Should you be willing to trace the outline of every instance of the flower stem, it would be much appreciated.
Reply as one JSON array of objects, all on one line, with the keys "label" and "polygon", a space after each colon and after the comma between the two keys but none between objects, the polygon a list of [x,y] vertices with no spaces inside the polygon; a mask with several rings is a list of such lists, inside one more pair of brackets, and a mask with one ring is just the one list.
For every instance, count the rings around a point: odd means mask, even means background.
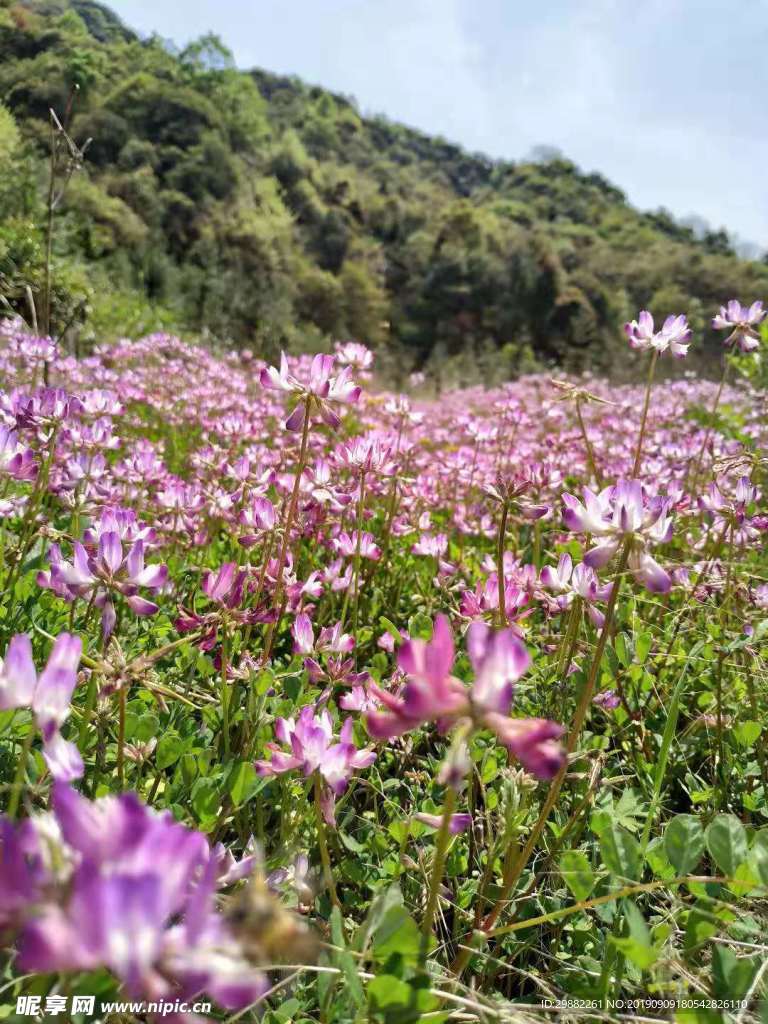
[{"label": "flower stem", "polygon": [[220,693],[222,713],[222,742],[223,752],[226,757],[229,753],[230,741],[230,700],[228,674],[228,626],[226,619],[222,624],[221,667],[221,689]]},{"label": "flower stem", "polygon": [[424,918],[422,922],[422,937],[420,955],[420,961],[422,968],[426,960],[436,910],[438,904],[439,892],[443,877],[450,838],[450,824],[456,801],[456,794],[454,789],[448,785],[445,794],[441,825],[436,838],[435,851],[430,880],[429,894]]},{"label": "flower stem", "polygon": [[293,488],[286,518],[281,546],[278,559],[276,586],[274,605],[278,610],[278,618],[269,628],[261,661],[262,666],[269,660],[275,635],[279,627],[282,614],[282,602],[284,587],[283,573],[289,545],[291,532],[296,514],[302,474],[305,466],[311,419],[311,396],[307,396],[304,400],[306,404],[300,451]]},{"label": "flower stem", "polygon": [[[695,493],[703,460],[713,430],[713,426],[711,423],[707,428],[702,445],[693,467],[689,491]],[[723,368],[718,388],[710,412],[710,417],[714,418],[717,412],[726,380],[729,363],[726,355],[723,360]]]},{"label": "flower stem", "polygon": [[16,771],[12,785],[7,812],[8,819],[15,819],[18,810],[27,762],[36,730],[34,720],[29,723],[28,731],[23,742]]},{"label": "flower stem", "polygon": [[365,471],[362,471],[360,479],[360,486],[356,522],[356,542],[353,563],[353,581],[350,588],[347,588],[341,613],[340,620],[343,626],[346,616],[350,593],[350,589],[353,589],[353,633],[357,635],[359,597],[362,532],[365,494]]},{"label": "flower stem", "polygon": [[[616,579],[611,591],[603,626],[599,636],[586,681],[570,727],[566,743],[566,752],[569,756],[576,748],[590,705],[599,673],[600,666],[612,625],[619,594],[622,576],[626,568],[630,549],[630,541],[626,540],[623,546],[618,565]],[[560,770],[554,778],[535,824],[512,870],[494,907],[483,922],[482,929],[486,934],[492,931],[528,863],[545,828],[549,815],[559,796],[568,768],[567,757]],[[452,966],[453,972],[458,975],[462,973],[471,956],[471,947],[462,950]]]},{"label": "flower stem", "polygon": [[559,698],[562,702],[565,696],[566,682],[568,669],[572,661],[578,640],[580,627],[582,619],[582,599],[577,595],[574,599],[569,613],[565,632],[563,636],[557,658],[556,669],[556,677],[559,688]]},{"label": "flower stem", "polygon": [[658,357],[658,353],[655,349],[650,362],[639,434],[634,460],[632,476],[637,478],[640,468],[642,456],[642,452],[645,435],[652,387],[656,364]]},{"label": "flower stem", "polygon": [[509,509],[508,501],[504,501],[502,505],[497,542],[497,565],[499,612],[499,624],[501,628],[506,628],[508,624],[506,613],[505,586],[504,563],[505,538]]},{"label": "flower stem", "polygon": [[588,467],[593,478],[598,488],[601,486],[601,479],[598,473],[596,463],[593,447],[589,439],[582,413],[580,399],[577,397],[575,401],[576,414],[585,446]]},{"label": "flower stem", "polygon": [[333,905],[341,910],[341,906],[336,889],[331,867],[330,855],[328,847],[325,822],[322,811],[321,798],[321,783],[319,774],[315,771],[314,780],[314,803],[316,819],[318,843],[325,882]]},{"label": "flower stem", "polygon": [[117,764],[118,784],[121,791],[124,787],[124,754],[125,738],[126,716],[127,692],[127,685],[125,682],[119,690],[118,699],[118,712],[119,716],[118,729]]}]

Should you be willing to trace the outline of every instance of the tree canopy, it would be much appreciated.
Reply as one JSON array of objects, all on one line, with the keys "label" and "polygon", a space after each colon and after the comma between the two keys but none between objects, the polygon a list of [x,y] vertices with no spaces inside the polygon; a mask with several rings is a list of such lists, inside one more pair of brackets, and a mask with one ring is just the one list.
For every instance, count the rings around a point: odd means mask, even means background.
[{"label": "tree canopy", "polygon": [[712,358],[717,342],[705,333],[709,317],[724,295],[750,301],[768,292],[768,264],[738,259],[725,233],[685,226],[664,210],[643,213],[631,208],[622,192],[597,173],[585,173],[553,147],[540,147],[528,162],[497,161],[387,120],[361,116],[353,99],[262,70],[239,71],[223,41],[210,34],[180,51],[158,37],[141,39],[95,0],[0,0],[0,287],[10,307],[21,309],[40,288],[49,107],[63,117],[71,103],[70,134],[78,145],[91,138],[86,160],[62,202],[55,240],[54,327],[76,323],[86,337],[122,332],[132,325],[116,322],[128,307],[142,320],[160,322],[273,356],[276,349],[321,344],[325,336],[354,336],[390,352],[391,363],[410,368],[449,358],[495,353],[506,367],[533,354],[540,362],[610,370],[625,353],[618,326],[643,307],[660,316],[684,310],[704,333],[700,359]]}]

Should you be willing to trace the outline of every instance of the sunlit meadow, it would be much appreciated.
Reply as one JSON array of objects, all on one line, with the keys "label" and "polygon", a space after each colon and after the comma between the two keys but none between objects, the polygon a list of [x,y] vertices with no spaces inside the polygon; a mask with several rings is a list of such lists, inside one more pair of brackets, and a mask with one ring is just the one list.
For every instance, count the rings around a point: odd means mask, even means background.
[{"label": "sunlit meadow", "polygon": [[117,998],[169,1004],[163,1020],[195,1020],[177,1006],[208,1001],[210,1019],[285,1021],[525,1020],[610,1015],[609,1000],[644,1000],[640,1017],[670,1016],[689,1003],[686,1020],[757,1019],[763,986],[768,875],[768,778],[764,726],[768,698],[762,641],[768,622],[765,546],[765,396],[749,380],[759,358],[762,306],[733,302],[712,314],[723,341],[723,379],[667,378],[667,366],[697,344],[682,314],[655,325],[647,312],[626,326],[627,356],[640,361],[636,385],[537,374],[495,389],[434,393],[418,379],[408,395],[384,391],[372,351],[355,342],[271,366],[243,351],[222,358],[162,333],[98,348],[79,361],[11,319],[0,326],[0,521],[2,552],[0,711],[0,929],[7,954],[0,994],[6,1017],[23,995],[39,1001],[95,994],[97,1004]]}]

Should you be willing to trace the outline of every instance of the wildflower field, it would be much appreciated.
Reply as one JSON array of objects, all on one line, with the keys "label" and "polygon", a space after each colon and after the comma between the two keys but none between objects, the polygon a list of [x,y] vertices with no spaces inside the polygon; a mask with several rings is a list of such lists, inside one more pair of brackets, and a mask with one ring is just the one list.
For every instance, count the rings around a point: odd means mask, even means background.
[{"label": "wildflower field", "polygon": [[759,1020],[767,977],[768,766],[764,727],[768,698],[763,636],[768,625],[765,396],[739,371],[759,358],[762,306],[729,302],[713,320],[725,341],[722,380],[655,378],[657,369],[696,342],[683,315],[656,325],[645,312],[625,330],[643,360],[637,385],[533,375],[491,391],[389,394],[377,383],[374,354],[359,343],[339,343],[332,355],[288,357],[272,367],[246,351],[219,357],[164,333],[102,347],[78,360],[9,319],[0,324],[1,609],[0,614],[0,913],[2,1014],[101,1020],[103,1003],[123,998],[167,1006],[124,1013],[120,1019],[382,1022],[607,1019]]}]

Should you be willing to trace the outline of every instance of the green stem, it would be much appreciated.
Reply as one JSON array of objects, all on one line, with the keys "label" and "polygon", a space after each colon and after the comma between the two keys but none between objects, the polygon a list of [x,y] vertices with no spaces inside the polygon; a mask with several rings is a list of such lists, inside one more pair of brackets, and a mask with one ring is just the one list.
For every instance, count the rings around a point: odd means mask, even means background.
[{"label": "green stem", "polygon": [[118,694],[119,713],[118,732],[117,761],[118,784],[121,791],[124,787],[124,754],[125,738],[126,716],[127,692],[127,683],[123,683]]},{"label": "green stem", "polygon": [[650,363],[640,427],[633,467],[632,476],[637,478],[640,468],[642,456],[642,451],[645,435],[652,387],[656,364],[658,357],[658,351],[654,350]]},{"label": "green stem", "polygon": [[499,612],[499,624],[501,628],[506,628],[508,624],[506,613],[504,564],[505,538],[509,509],[508,502],[503,501],[497,539],[497,565]]},{"label": "green stem", "polygon": [[446,790],[441,824],[436,838],[434,859],[431,873],[428,900],[422,925],[422,938],[420,954],[420,960],[422,968],[426,960],[436,910],[438,903],[440,886],[443,878],[450,838],[450,826],[451,818],[455,809],[456,799],[455,790],[449,786]]},{"label": "green stem", "polygon": [[317,831],[317,836],[325,882],[333,905],[341,910],[341,906],[336,889],[332,871],[326,832],[326,826],[322,811],[321,798],[321,782],[319,773],[315,772],[314,779],[314,802]]},{"label": "green stem", "polygon": [[282,614],[282,603],[284,586],[283,573],[285,563],[290,542],[290,536],[297,509],[302,475],[305,467],[311,420],[311,395],[307,395],[303,400],[305,404],[305,412],[300,451],[292,493],[284,527],[284,531],[278,559],[277,575],[274,605],[278,610],[278,618],[269,628],[261,661],[262,666],[266,664],[270,656],[275,635],[279,627]]},{"label": "green stem", "polygon": [[[572,754],[576,748],[590,705],[599,673],[600,666],[612,625],[621,585],[621,580],[627,564],[631,541],[627,539],[622,548],[615,581],[611,591],[603,626],[599,636],[588,675],[570,727],[566,743],[566,755]],[[562,767],[553,780],[536,822],[495,905],[483,923],[482,930],[488,934],[492,931],[499,916],[505,908],[543,833],[550,813],[556,802],[563,785],[568,768],[568,755]],[[461,950],[452,968],[457,975],[463,971],[471,955],[471,950]]]},{"label": "green stem", "polygon": [[[698,482],[699,474],[705,453],[714,427],[710,424],[707,429],[701,448],[695,462],[691,477],[691,481],[689,489],[691,493],[695,493]],[[723,360],[723,368],[718,388],[710,412],[710,417],[714,418],[717,412],[726,380],[729,363],[726,355]]]},{"label": "green stem", "polygon": [[228,625],[225,619],[222,624],[221,669],[221,694],[222,716],[222,745],[225,758],[229,754],[230,740],[230,700],[228,674]]},{"label": "green stem", "polygon": [[582,413],[580,400],[577,396],[575,403],[576,413],[582,436],[585,446],[588,466],[591,474],[598,488],[601,486],[601,480],[597,470],[593,447],[589,439]]},{"label": "green stem", "polygon": [[359,598],[361,551],[363,518],[365,493],[365,472],[362,471],[360,481],[360,489],[356,521],[356,543],[353,564],[353,580],[351,588],[347,588],[340,617],[341,624],[344,624],[349,601],[350,589],[353,589],[353,633],[357,634]]},{"label": "green stem", "polygon": [[29,724],[28,732],[24,739],[11,791],[7,812],[7,816],[11,819],[15,818],[18,810],[27,762],[36,730],[34,719]]}]

